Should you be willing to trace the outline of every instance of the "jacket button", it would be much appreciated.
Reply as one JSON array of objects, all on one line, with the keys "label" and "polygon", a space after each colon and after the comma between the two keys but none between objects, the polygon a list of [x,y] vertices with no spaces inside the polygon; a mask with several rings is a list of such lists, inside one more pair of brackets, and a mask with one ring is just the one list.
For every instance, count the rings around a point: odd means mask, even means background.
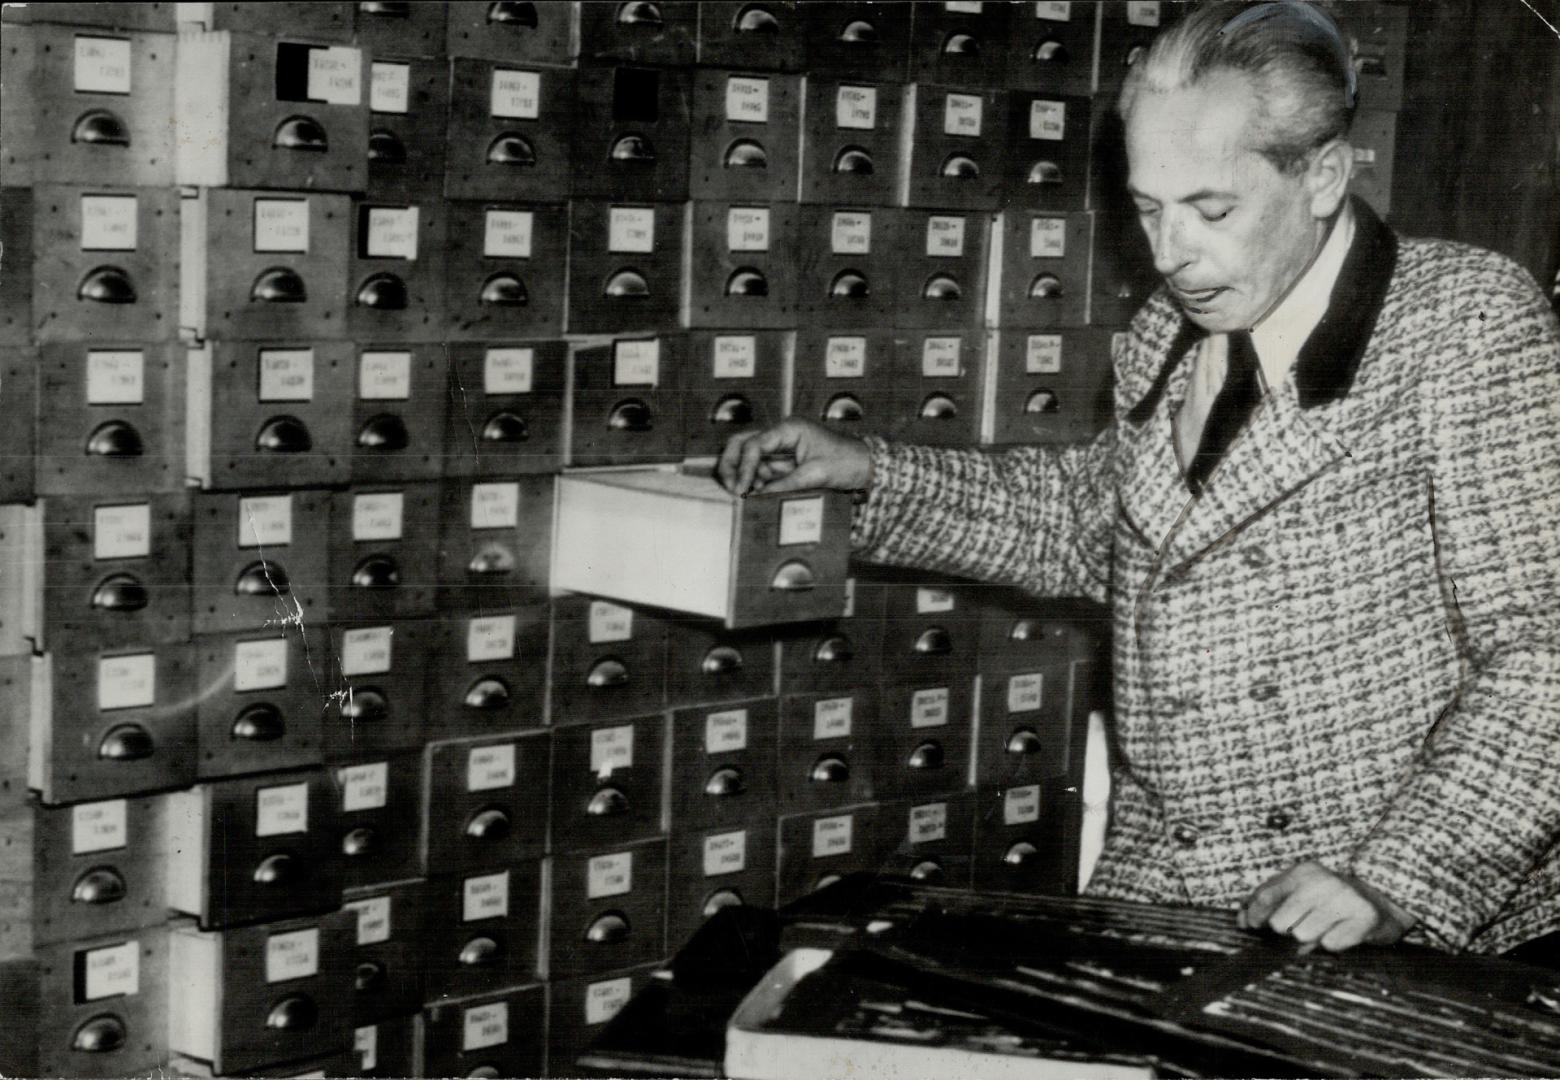
[{"label": "jacket button", "polygon": [[1279,690],[1277,685],[1273,683],[1260,683],[1252,686],[1249,692],[1251,699],[1258,701],[1267,701],[1277,696]]},{"label": "jacket button", "polygon": [[1265,828],[1271,831],[1282,832],[1290,826],[1291,820],[1289,813],[1281,809],[1274,809],[1269,812],[1264,821]]},{"label": "jacket button", "polygon": [[1268,554],[1264,549],[1249,546],[1242,551],[1244,561],[1248,567],[1255,569],[1262,569],[1268,566],[1270,561]]},{"label": "jacket button", "polygon": [[1174,826],[1171,832],[1171,836],[1175,843],[1184,848],[1190,848],[1195,847],[1200,837],[1200,831],[1190,823],[1182,822]]}]

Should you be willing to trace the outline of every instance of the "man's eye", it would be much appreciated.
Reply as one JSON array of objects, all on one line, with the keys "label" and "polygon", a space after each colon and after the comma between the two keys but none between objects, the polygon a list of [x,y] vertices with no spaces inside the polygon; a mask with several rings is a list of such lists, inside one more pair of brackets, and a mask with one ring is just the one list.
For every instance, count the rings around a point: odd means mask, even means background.
[{"label": "man's eye", "polygon": [[1138,205],[1136,208],[1138,214],[1145,217],[1154,215],[1158,213],[1158,206],[1150,206]]},{"label": "man's eye", "polygon": [[1202,217],[1206,222],[1213,223],[1221,221],[1228,217],[1230,211],[1229,207],[1218,211],[1212,211],[1208,210],[1200,211]]}]

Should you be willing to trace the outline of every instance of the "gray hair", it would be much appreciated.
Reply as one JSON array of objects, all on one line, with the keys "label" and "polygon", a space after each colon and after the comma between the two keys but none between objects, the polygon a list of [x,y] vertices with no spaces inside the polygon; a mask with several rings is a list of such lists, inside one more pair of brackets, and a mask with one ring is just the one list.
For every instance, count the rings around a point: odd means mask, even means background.
[{"label": "gray hair", "polygon": [[1188,87],[1219,71],[1245,74],[1253,82],[1265,143],[1257,148],[1279,171],[1292,174],[1302,169],[1314,150],[1348,133],[1355,108],[1355,74],[1347,44],[1332,17],[1322,8],[1296,0],[1269,0],[1259,3],[1224,0],[1200,6],[1157,37],[1149,51],[1128,70],[1117,107],[1124,122],[1129,119],[1138,95],[1144,91],[1166,91]]}]

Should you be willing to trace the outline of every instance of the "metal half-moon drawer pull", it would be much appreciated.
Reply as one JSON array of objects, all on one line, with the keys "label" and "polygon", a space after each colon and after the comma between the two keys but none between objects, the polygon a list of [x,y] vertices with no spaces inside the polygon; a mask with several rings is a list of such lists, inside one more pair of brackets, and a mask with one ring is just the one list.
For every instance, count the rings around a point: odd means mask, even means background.
[{"label": "metal half-moon drawer pull", "polygon": [[982,51],[979,40],[972,35],[960,32],[948,34],[942,45],[942,53],[966,57],[978,57]]},{"label": "metal half-moon drawer pull", "polygon": [[769,8],[754,4],[743,7],[734,19],[734,29],[739,33],[770,35],[778,35],[781,30],[780,22]]},{"label": "metal half-moon drawer pull", "polygon": [[608,787],[595,792],[587,803],[586,810],[588,815],[596,817],[612,817],[627,814],[630,808],[628,797],[620,789]]},{"label": "metal half-moon drawer pull", "polygon": [[921,744],[914,749],[908,759],[907,763],[910,768],[918,770],[934,770],[941,769],[945,763],[945,755],[941,745],[933,741],[929,741]]},{"label": "metal half-moon drawer pull", "polygon": [[646,278],[636,270],[625,269],[614,273],[605,285],[604,292],[606,297],[614,299],[636,299],[648,297],[651,292]]},{"label": "metal half-moon drawer pull", "polygon": [[254,742],[273,742],[281,739],[286,733],[285,719],[276,707],[267,703],[257,703],[244,708],[234,720],[230,734],[233,739]]},{"label": "metal half-moon drawer pull", "polygon": [[754,410],[750,401],[744,395],[726,395],[718,401],[710,416],[710,423],[722,425],[740,425],[751,424],[754,419]]},{"label": "metal half-moon drawer pull", "polygon": [[537,162],[534,148],[528,140],[518,133],[505,131],[501,133],[491,141],[486,153],[487,162],[493,164],[518,167],[534,167]]},{"label": "metal half-moon drawer pull", "polygon": [[266,857],[253,871],[252,878],[255,883],[267,886],[285,887],[298,881],[302,876],[298,861],[293,855],[283,852]]},{"label": "metal half-moon drawer pull", "polygon": [[350,830],[342,839],[341,847],[343,855],[350,858],[368,857],[376,853],[380,848],[378,832],[371,827],[364,826]]},{"label": "metal half-moon drawer pull", "polygon": [[372,163],[391,164],[404,164],[407,160],[407,154],[404,143],[395,133],[385,129],[375,129],[370,132],[368,146],[368,160]]},{"label": "metal half-moon drawer pull", "polygon": [[354,722],[381,722],[389,716],[390,708],[388,700],[380,691],[372,688],[359,688],[353,687],[342,704],[341,711],[343,717]]},{"label": "metal half-moon drawer pull", "polygon": [[712,797],[733,797],[741,794],[746,789],[740,769],[728,766],[719,769],[710,775],[704,786],[705,794]]},{"label": "metal half-moon drawer pull", "polygon": [[77,289],[78,299],[92,302],[115,305],[132,304],[137,301],[137,291],[127,272],[119,267],[105,266],[92,269],[84,276]]},{"label": "metal half-moon drawer pull", "polygon": [[367,420],[355,440],[360,448],[390,452],[404,450],[409,445],[410,437],[404,421],[400,416],[393,414],[379,414]]},{"label": "metal half-moon drawer pull", "polygon": [[766,169],[768,165],[768,155],[764,147],[755,140],[743,139],[733,142],[727,149],[723,162],[723,167],[729,169]]},{"label": "metal half-moon drawer pull", "polygon": [[131,145],[131,137],[128,127],[121,118],[109,110],[93,109],[82,114],[72,127],[71,142],[91,145],[127,147]]},{"label": "metal half-moon drawer pull", "polygon": [[1003,856],[1003,860],[1006,864],[1017,867],[1022,867],[1032,862],[1037,858],[1039,853],[1035,845],[1026,841],[1022,841],[1011,846]]},{"label": "metal half-moon drawer pull", "polygon": [[300,419],[290,416],[279,416],[267,421],[256,436],[255,444],[257,450],[270,453],[306,453],[312,449],[312,437],[307,427]]},{"label": "metal half-moon drawer pull", "polygon": [[84,1053],[110,1053],[119,1049],[126,1044],[128,1036],[124,1022],[117,1017],[109,1014],[104,1014],[90,1019],[77,1028],[72,1038],[71,1046],[74,1050]]},{"label": "metal half-moon drawer pull", "polygon": [[364,280],[357,291],[355,299],[358,306],[377,310],[394,311],[405,310],[409,305],[409,297],[405,283],[399,276],[386,272],[372,274]]},{"label": "metal half-moon drawer pull", "polygon": [[947,655],[952,653],[953,649],[952,637],[944,627],[933,626],[922,632],[917,638],[912,649],[917,655]]},{"label": "metal half-moon drawer pull", "polygon": [[853,395],[845,394],[839,394],[830,399],[825,408],[822,416],[825,421],[848,423],[861,421],[864,417],[864,411],[858,400]]},{"label": "metal half-moon drawer pull", "polygon": [[490,807],[481,810],[471,816],[467,823],[464,831],[467,836],[477,840],[494,841],[501,839],[508,835],[510,830],[510,819],[506,812],[498,808]]},{"label": "metal half-moon drawer pull", "polygon": [[934,860],[925,860],[918,863],[911,869],[909,876],[915,880],[933,884],[941,882],[946,875],[943,866]]},{"label": "metal half-moon drawer pull", "polygon": [[763,298],[769,296],[769,287],[767,279],[763,273],[751,267],[742,267],[733,272],[726,283],[725,292],[726,296]]},{"label": "metal half-moon drawer pull", "polygon": [[1012,733],[1006,744],[1006,751],[1011,754],[1026,756],[1038,754],[1043,749],[1043,742],[1034,730],[1027,728],[1019,728]]},{"label": "metal half-moon drawer pull", "polygon": [[525,307],[529,301],[528,291],[522,279],[513,273],[501,272],[492,275],[485,280],[479,292],[479,300],[483,305],[506,307]]},{"label": "metal half-moon drawer pull", "polygon": [[962,289],[957,280],[945,274],[937,274],[928,279],[923,289],[923,298],[936,301],[949,302],[959,301],[962,297]]},{"label": "metal half-moon drawer pull", "polygon": [[730,907],[742,906],[744,902],[740,892],[734,889],[721,889],[713,893],[705,900],[702,910],[702,915],[707,919],[720,910]]},{"label": "metal half-moon drawer pull", "polygon": [[303,1031],[312,1029],[318,1021],[318,1010],[312,1000],[303,995],[290,995],[274,1005],[267,1015],[266,1026],[271,1029],[283,1031]]},{"label": "metal half-moon drawer pull", "polygon": [[940,175],[945,178],[961,180],[976,180],[980,178],[981,172],[979,165],[974,159],[962,154],[953,154],[948,157],[941,166]]},{"label": "metal half-moon drawer pull", "polygon": [[151,756],[155,751],[155,742],[150,732],[138,724],[122,724],[111,728],[106,734],[98,747],[98,757],[103,760],[124,762],[142,760]]},{"label": "metal half-moon drawer pull", "polygon": [[780,566],[772,579],[771,586],[773,590],[784,592],[800,592],[812,590],[816,587],[816,575],[810,566],[798,560],[791,560]]},{"label": "metal half-moon drawer pull", "polygon": [[609,154],[611,160],[624,163],[647,165],[654,163],[658,157],[653,143],[643,136],[631,133],[618,138],[611,147]]},{"label": "metal half-moon drawer pull", "polygon": [[71,902],[93,905],[102,905],[118,902],[127,895],[128,889],[124,877],[115,869],[108,867],[94,867],[81,875],[72,886]]},{"label": "metal half-moon drawer pull", "polygon": [[144,444],[139,432],[131,425],[121,420],[112,420],[99,425],[89,436],[86,446],[86,453],[93,456],[118,458],[143,456]]},{"label": "metal half-moon drawer pull", "polygon": [[478,680],[469,687],[463,700],[464,707],[471,709],[485,711],[495,711],[506,707],[509,703],[511,695],[508,686],[503,680],[496,677],[486,677]]},{"label": "metal half-moon drawer pull", "polygon": [[585,934],[586,940],[594,944],[611,944],[623,941],[630,934],[630,924],[625,916],[616,912],[609,912],[592,921]]},{"label": "metal half-moon drawer pull", "polygon": [[834,173],[861,176],[869,176],[875,174],[875,165],[870,153],[863,148],[847,146],[837,154],[832,168]]},{"label": "metal half-moon drawer pull", "polygon": [[619,24],[652,27],[664,26],[665,19],[659,5],[649,0],[635,0],[621,4],[615,18]]},{"label": "metal half-moon drawer pull", "polygon": [[292,269],[285,267],[272,267],[264,270],[258,275],[251,289],[251,301],[267,303],[302,303],[307,301],[307,290],[303,279]]},{"label": "metal half-moon drawer pull", "polygon": [[284,595],[290,593],[290,579],[284,567],[277,563],[257,561],[244,568],[235,580],[234,591],[236,595],[247,596]]},{"label": "metal half-moon drawer pull", "polygon": [[825,783],[843,783],[849,780],[850,772],[849,765],[844,759],[837,756],[830,755],[819,759],[810,770],[809,779],[814,782]]},{"label": "metal half-moon drawer pull", "polygon": [[486,967],[497,963],[503,952],[498,942],[491,937],[479,936],[467,942],[461,949],[458,955],[459,962],[463,965],[474,967]]},{"label": "metal half-moon drawer pull", "polygon": [[720,645],[712,648],[706,653],[701,662],[701,673],[707,675],[725,675],[740,671],[744,666],[744,657],[739,649],[726,645]]},{"label": "metal half-moon drawer pull", "polygon": [[598,661],[589,671],[586,681],[589,687],[595,689],[607,689],[625,687],[630,682],[630,673],[625,664],[619,660],[609,657]]},{"label": "metal half-moon drawer pull", "polygon": [[129,573],[111,574],[95,587],[90,603],[93,608],[98,610],[126,612],[142,610],[149,604],[149,592],[143,583]]},{"label": "metal half-moon drawer pull", "polygon": [[525,419],[512,412],[504,411],[493,416],[484,425],[481,432],[481,440],[489,443],[518,444],[529,440],[529,427]]},{"label": "metal half-moon drawer pull", "polygon": [[294,116],[283,120],[276,129],[273,138],[273,146],[282,149],[314,153],[324,153],[328,151],[328,136],[323,126],[311,117],[303,116]]},{"label": "metal half-moon drawer pull", "polygon": [[870,285],[866,276],[856,269],[846,269],[839,272],[831,283],[830,296],[837,299],[858,300],[867,300],[870,295]]},{"label": "metal half-moon drawer pull", "polygon": [[394,558],[383,554],[375,554],[365,558],[355,567],[351,577],[351,583],[354,588],[377,589],[396,588],[400,582],[399,568]]},{"label": "metal half-moon drawer pull", "polygon": [[490,4],[487,13],[487,21],[492,24],[500,24],[535,29],[538,25],[538,15],[535,3],[524,0],[498,0]]}]

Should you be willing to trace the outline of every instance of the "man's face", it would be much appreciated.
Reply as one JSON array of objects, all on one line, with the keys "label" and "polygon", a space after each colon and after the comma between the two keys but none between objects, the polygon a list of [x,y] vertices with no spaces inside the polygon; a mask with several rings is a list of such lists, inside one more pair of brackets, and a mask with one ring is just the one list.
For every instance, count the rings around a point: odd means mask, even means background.
[{"label": "man's face", "polygon": [[1212,333],[1248,328],[1265,315],[1303,271],[1325,232],[1325,218],[1316,216],[1304,173],[1286,177],[1253,148],[1260,138],[1258,107],[1251,82],[1243,75],[1221,71],[1195,86],[1166,92],[1141,91],[1126,127],[1130,187],[1159,272],[1190,319]]}]

